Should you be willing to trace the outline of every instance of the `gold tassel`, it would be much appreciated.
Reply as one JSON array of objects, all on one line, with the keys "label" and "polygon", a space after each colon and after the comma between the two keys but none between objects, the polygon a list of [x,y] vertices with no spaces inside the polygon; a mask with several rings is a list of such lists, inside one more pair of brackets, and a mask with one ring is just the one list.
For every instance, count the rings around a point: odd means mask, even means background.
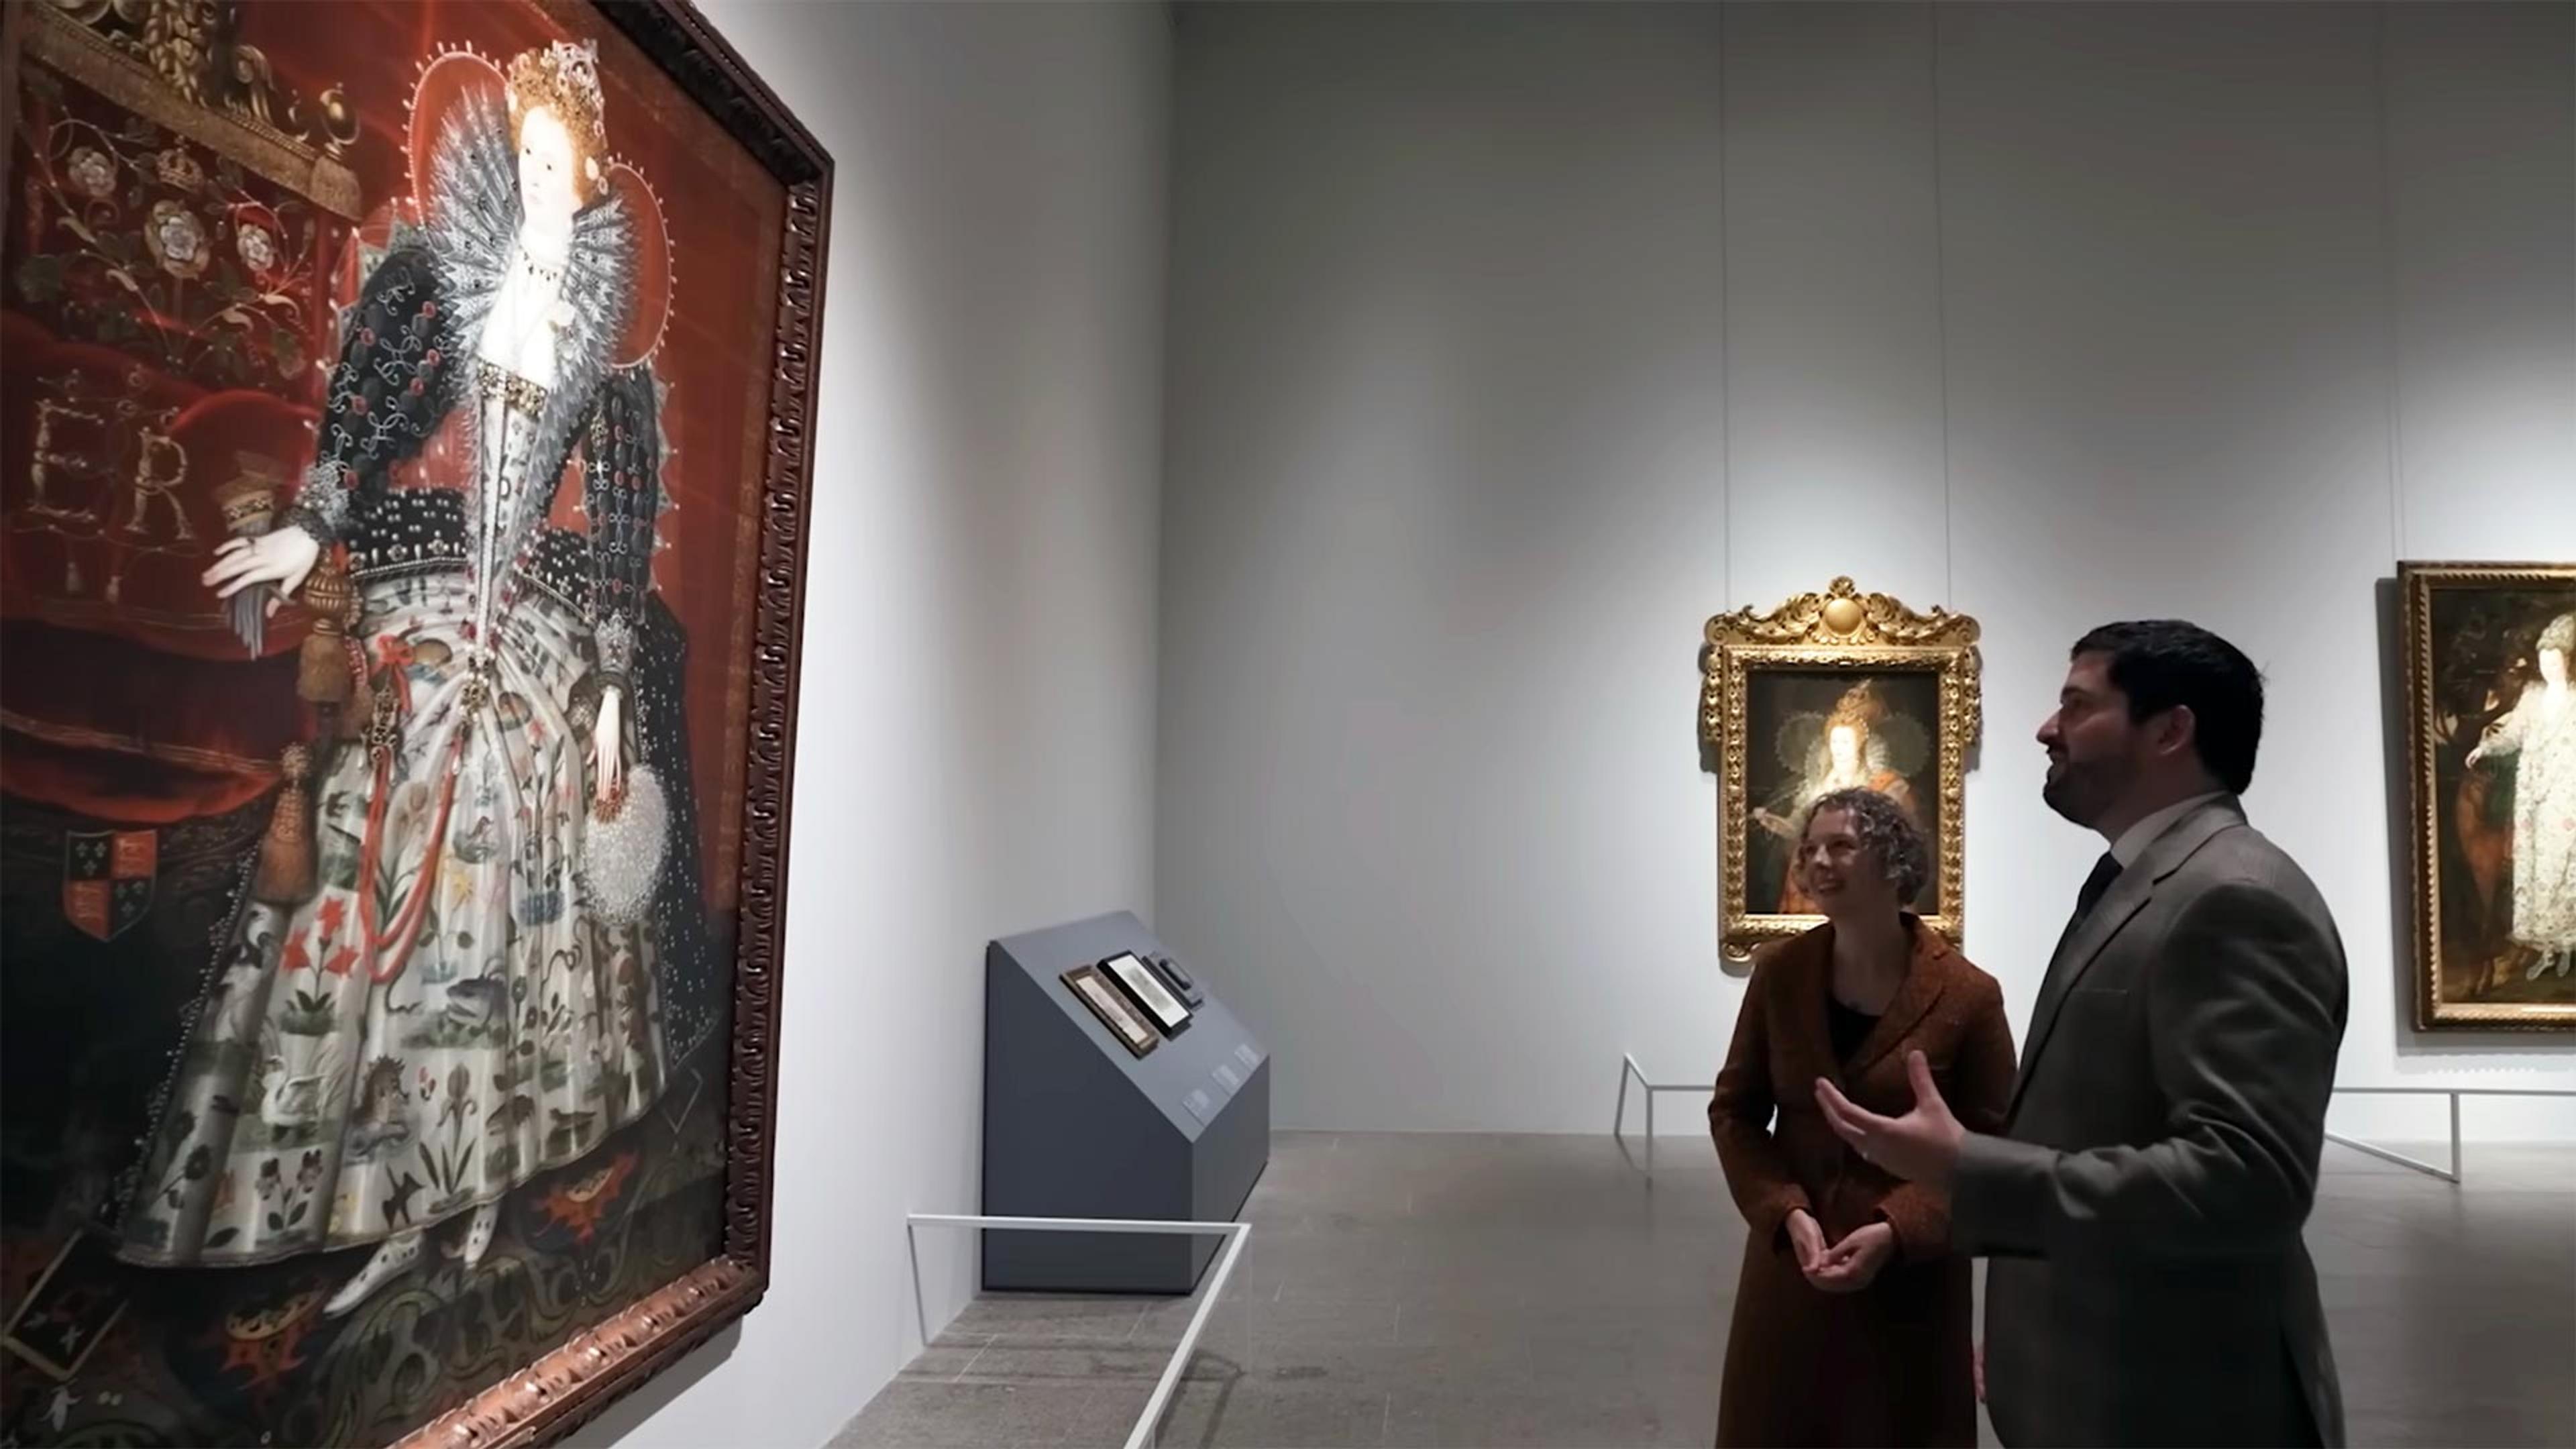
[{"label": "gold tassel", "polygon": [[302,590],[306,606],[314,613],[313,625],[300,646],[297,693],[302,700],[315,705],[345,705],[352,696],[353,684],[344,645],[347,622],[356,598],[348,576],[327,564],[314,568]]},{"label": "gold tassel", "polygon": [[271,819],[260,847],[252,888],[253,899],[270,905],[291,906],[309,897],[317,887],[310,791],[307,780],[311,756],[303,744],[291,744],[283,751],[281,785],[273,806]]}]

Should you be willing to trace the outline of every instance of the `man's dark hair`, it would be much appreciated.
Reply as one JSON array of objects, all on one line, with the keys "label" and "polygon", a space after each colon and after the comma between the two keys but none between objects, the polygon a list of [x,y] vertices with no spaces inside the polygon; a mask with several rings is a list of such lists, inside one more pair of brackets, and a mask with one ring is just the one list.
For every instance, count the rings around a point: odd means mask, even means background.
[{"label": "man's dark hair", "polygon": [[2150,620],[2112,623],[2091,630],[2074,644],[2072,656],[2097,653],[2107,656],[2109,681],[2126,695],[2133,722],[2178,707],[2190,708],[2195,721],[2194,745],[2202,764],[2228,792],[2241,794],[2251,783],[2262,729],[2263,685],[2261,673],[2244,653],[2218,635],[2183,620]]}]

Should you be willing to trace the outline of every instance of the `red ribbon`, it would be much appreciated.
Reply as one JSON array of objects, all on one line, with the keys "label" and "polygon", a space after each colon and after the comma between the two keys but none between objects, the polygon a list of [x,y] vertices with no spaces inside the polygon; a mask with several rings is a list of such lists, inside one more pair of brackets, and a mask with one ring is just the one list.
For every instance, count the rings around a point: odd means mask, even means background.
[{"label": "red ribbon", "polygon": [[375,882],[379,866],[392,763],[389,755],[378,756],[362,847],[357,893],[370,979],[380,986],[396,980],[405,969],[438,874],[455,794],[459,762],[471,726],[460,720],[447,752],[438,783],[439,803],[420,873],[408,898],[398,910],[390,932],[379,927]]},{"label": "red ribbon", "polygon": [[400,708],[408,715],[411,705],[407,667],[417,661],[417,653],[411,642],[396,635],[386,634],[377,637],[378,666],[388,673]]}]

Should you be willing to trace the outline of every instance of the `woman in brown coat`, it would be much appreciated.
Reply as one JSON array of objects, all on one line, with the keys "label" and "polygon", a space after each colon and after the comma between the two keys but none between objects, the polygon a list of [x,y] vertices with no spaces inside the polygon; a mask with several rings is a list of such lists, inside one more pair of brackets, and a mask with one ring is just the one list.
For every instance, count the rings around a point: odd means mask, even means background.
[{"label": "woman in brown coat", "polygon": [[1998,1129],[2016,1066],[1998,985],[1903,908],[1925,884],[1930,864],[1922,837],[1895,802],[1864,788],[1825,795],[1809,809],[1793,866],[1827,923],[1759,954],[1708,1114],[1730,1190],[1751,1226],[1723,1368],[1718,1445],[1975,1445],[1971,1262],[1948,1251],[1947,1201],[1864,1163],[1828,1128],[1813,1094],[1821,1076],[1873,1111],[1899,1115],[1912,1105],[1908,1055],[1921,1052],[1946,1101],[1970,1132]]}]

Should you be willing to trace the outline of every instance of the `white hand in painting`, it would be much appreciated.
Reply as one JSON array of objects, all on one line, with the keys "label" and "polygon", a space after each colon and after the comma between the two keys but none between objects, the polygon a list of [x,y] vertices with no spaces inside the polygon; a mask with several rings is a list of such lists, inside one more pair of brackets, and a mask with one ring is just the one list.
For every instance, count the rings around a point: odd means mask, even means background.
[{"label": "white hand in painting", "polygon": [[592,757],[595,785],[595,801],[604,806],[612,805],[618,798],[623,788],[622,739],[621,723],[622,692],[612,687],[603,691],[592,738]]},{"label": "white hand in painting", "polygon": [[252,584],[269,583],[278,589],[267,601],[266,612],[274,615],[283,598],[296,593],[319,559],[320,544],[302,527],[289,526],[253,539],[231,539],[217,548],[214,563],[201,575],[201,582],[215,587],[217,599],[227,599]]}]

